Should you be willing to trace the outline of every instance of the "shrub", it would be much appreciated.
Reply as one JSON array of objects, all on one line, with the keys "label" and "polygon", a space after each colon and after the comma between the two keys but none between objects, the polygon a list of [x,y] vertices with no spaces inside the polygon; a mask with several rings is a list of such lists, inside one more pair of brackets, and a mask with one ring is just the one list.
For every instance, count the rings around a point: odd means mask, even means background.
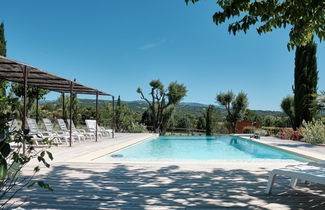
[{"label": "shrub", "polygon": [[132,123],[128,128],[127,132],[132,133],[144,133],[148,132],[148,131],[145,125],[137,123]]},{"label": "shrub", "polygon": [[282,139],[294,140],[298,140],[302,138],[302,134],[301,136],[300,131],[296,131],[291,128],[283,128],[282,130],[278,132],[277,137],[278,137]]},{"label": "shrub", "polygon": [[276,136],[280,131],[282,131],[283,128],[277,127],[262,127],[262,129],[267,131],[268,135]]},{"label": "shrub", "polygon": [[226,123],[218,122],[220,123],[216,123],[216,127],[215,130],[217,134],[227,134],[229,133],[227,128],[225,124]]},{"label": "shrub", "polygon": [[321,144],[325,143],[325,127],[323,122],[319,120],[314,120],[310,122],[307,122],[303,121],[302,126],[300,129],[300,131],[303,137],[304,137],[304,141],[305,141],[312,144]]},{"label": "shrub", "polygon": [[[47,159],[53,160],[52,154],[45,147],[36,149],[33,144],[35,143],[27,130],[15,130],[9,122],[14,117],[11,112],[16,104],[14,99],[4,97],[0,97],[0,202],[0,209],[11,209],[13,202],[9,202],[14,200],[18,192],[24,188],[35,185],[48,190],[53,190],[48,184],[40,180],[37,181],[33,179],[40,169],[40,166],[35,166],[32,175],[28,177],[22,175],[23,168],[31,161],[35,159],[43,165],[50,167]],[[54,144],[52,140],[44,139],[43,144],[50,146]],[[22,152],[22,146],[14,147],[11,145],[22,145],[24,142],[26,146],[26,151]],[[11,106],[11,109],[7,108]]]},{"label": "shrub", "polygon": [[255,132],[255,134],[257,134],[261,136],[267,136],[268,134],[266,130],[262,129],[256,129]]},{"label": "shrub", "polygon": [[246,126],[248,127],[244,127],[243,132],[245,134],[253,134],[255,132],[256,128],[252,126]]}]

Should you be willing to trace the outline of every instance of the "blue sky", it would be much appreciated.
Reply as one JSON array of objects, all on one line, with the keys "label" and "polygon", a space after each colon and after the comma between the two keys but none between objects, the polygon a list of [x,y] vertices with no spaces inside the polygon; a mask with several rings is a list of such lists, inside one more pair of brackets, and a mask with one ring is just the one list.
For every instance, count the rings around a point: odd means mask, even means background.
[{"label": "blue sky", "polygon": [[[0,9],[0,19],[5,25],[8,52],[7,57],[21,61],[70,79],[76,78],[79,82],[116,95],[121,95],[122,100],[140,100],[136,90],[139,86],[148,91],[148,83],[153,79],[160,79],[167,86],[169,82],[174,81],[185,84],[189,90],[184,102],[215,103],[215,97],[217,93],[232,90],[236,93],[242,90],[248,94],[251,109],[280,110],[280,103],[282,98],[292,93],[294,61],[294,52],[288,52],[286,45],[288,38],[288,30],[282,29],[260,36],[254,30],[234,36],[229,34],[227,30],[227,24],[216,26],[212,21],[212,16],[217,9],[214,1],[203,1],[194,5],[190,4],[187,7],[183,0],[117,0],[58,0],[54,1],[34,0],[25,1],[13,0],[3,0]],[[319,90],[325,90],[325,57],[324,42],[318,45]],[[59,95],[52,92],[47,99],[54,99]],[[79,96],[89,98],[89,96]]]}]

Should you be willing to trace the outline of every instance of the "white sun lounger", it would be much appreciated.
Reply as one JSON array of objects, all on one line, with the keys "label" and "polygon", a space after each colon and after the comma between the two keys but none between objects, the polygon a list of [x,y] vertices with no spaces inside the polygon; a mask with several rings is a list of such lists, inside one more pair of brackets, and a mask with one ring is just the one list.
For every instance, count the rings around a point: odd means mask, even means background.
[{"label": "white sun lounger", "polygon": [[20,130],[20,126],[19,128],[18,123],[16,119],[14,119],[8,122],[9,128],[9,132],[12,132]]},{"label": "white sun lounger", "polygon": [[32,139],[33,139],[37,146],[39,146],[39,144],[42,144],[43,139],[47,138],[52,139],[55,143],[60,144],[62,143],[61,139],[56,135],[53,135],[53,133],[47,132],[41,132],[38,127],[36,120],[31,118],[27,118],[27,124],[30,131],[30,133],[28,134],[32,135]]},{"label": "white sun lounger", "polygon": [[[95,135],[93,133],[89,133],[82,129],[76,129],[73,122],[72,123],[72,133],[73,135],[82,136],[86,139],[87,138],[89,138],[91,140],[95,138]],[[61,130],[65,132],[69,133],[69,131],[63,119],[57,119],[59,125]],[[68,119],[67,121],[69,122],[68,124],[70,125],[70,120]]]},{"label": "white sun lounger", "polygon": [[68,126],[70,129],[70,125],[71,123],[71,127],[73,132],[77,132],[82,134],[84,135],[91,140],[94,139],[95,141],[95,134],[92,132],[88,132],[83,129],[77,129],[75,126],[74,122],[72,120],[68,119],[67,118]]},{"label": "white sun lounger", "polygon": [[112,133],[113,132],[112,129],[106,129],[103,127],[98,126],[97,122],[95,121],[97,120],[85,120],[87,127],[87,129],[93,131],[91,132],[95,132],[96,130],[96,124],[97,126],[97,130],[98,128],[97,132],[103,136],[110,136]]},{"label": "white sun lounger", "polygon": [[[96,132],[96,120],[85,120],[86,125],[87,127],[87,131],[91,132],[95,134]],[[100,130],[100,129],[98,126],[97,134],[99,138],[100,138],[107,135],[107,133]]]},{"label": "white sun lounger", "polygon": [[277,175],[281,175],[286,176],[291,178],[290,186],[291,188],[295,188],[296,184],[297,184],[298,180],[311,182],[312,183],[316,183],[325,185],[325,163],[323,162],[312,162],[308,164],[303,164],[294,166],[290,166],[283,168],[279,169],[275,169],[270,172],[268,181],[267,186],[265,192],[270,195],[274,182],[275,178]]},{"label": "white sun lounger", "polygon": [[[47,131],[57,135],[58,136],[63,138],[67,138],[70,139],[70,136],[68,132],[62,131],[55,131],[53,128],[53,126],[51,120],[47,118],[43,118],[43,120],[45,127]],[[85,136],[81,135],[78,135],[74,133],[72,133],[72,138],[76,139],[80,142],[82,141],[80,140],[85,140]]]},{"label": "white sun lounger", "polygon": [[[21,129],[18,125],[18,123],[16,119],[14,119],[8,122],[9,129],[9,132],[12,134],[19,131]],[[22,146],[22,143],[10,142],[10,145],[13,147],[18,147]],[[34,141],[36,140],[34,139],[33,139]]]}]

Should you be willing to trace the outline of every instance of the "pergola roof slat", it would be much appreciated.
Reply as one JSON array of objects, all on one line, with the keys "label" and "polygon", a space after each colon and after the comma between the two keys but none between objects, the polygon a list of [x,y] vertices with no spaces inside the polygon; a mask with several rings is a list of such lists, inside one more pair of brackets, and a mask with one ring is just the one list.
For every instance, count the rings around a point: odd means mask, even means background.
[{"label": "pergola roof slat", "polygon": [[72,89],[74,93],[81,94],[96,94],[110,96],[114,96],[110,94],[84,85],[68,79],[63,78],[47,72],[26,64],[18,62],[17,61],[0,56],[0,80],[6,80],[14,82],[23,83],[24,81],[24,71],[26,68],[28,72],[27,77],[27,82],[28,86],[32,86],[50,90],[58,92],[70,92],[70,85],[72,84],[73,89]]}]

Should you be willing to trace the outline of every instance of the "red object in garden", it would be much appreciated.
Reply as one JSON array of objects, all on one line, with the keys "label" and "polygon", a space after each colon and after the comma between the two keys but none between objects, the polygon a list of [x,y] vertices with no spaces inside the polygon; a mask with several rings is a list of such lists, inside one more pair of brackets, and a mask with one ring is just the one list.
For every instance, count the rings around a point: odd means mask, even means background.
[{"label": "red object in garden", "polygon": [[238,122],[236,128],[236,134],[243,134],[243,132],[244,128],[249,126],[251,127],[260,128],[260,125],[258,123],[254,123],[250,121],[246,120],[241,120],[243,121]]}]

